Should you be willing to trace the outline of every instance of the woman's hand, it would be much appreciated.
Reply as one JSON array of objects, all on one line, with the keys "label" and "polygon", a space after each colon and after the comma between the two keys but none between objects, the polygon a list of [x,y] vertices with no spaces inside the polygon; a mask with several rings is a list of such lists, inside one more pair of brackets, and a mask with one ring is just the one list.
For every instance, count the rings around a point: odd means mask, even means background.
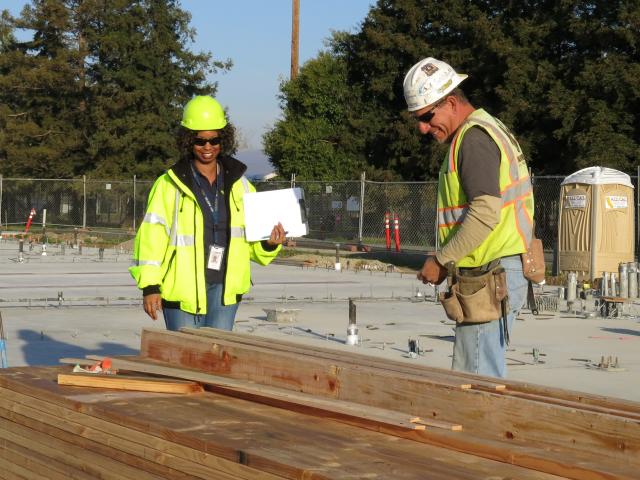
[{"label": "woman's hand", "polygon": [[143,304],[144,310],[154,321],[158,319],[157,312],[162,309],[162,302],[160,294],[150,294],[143,297]]},{"label": "woman's hand", "polygon": [[273,227],[270,237],[266,242],[271,246],[276,246],[282,244],[286,239],[286,233],[282,225],[279,221],[278,224]]}]

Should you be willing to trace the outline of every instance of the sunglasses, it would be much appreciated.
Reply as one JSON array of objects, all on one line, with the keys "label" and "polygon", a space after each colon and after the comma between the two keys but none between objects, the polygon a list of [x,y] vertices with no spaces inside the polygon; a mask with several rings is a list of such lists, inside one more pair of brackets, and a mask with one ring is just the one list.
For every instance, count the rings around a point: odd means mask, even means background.
[{"label": "sunglasses", "polygon": [[221,141],[221,137],[204,138],[198,137],[194,137],[193,140],[193,144],[197,146],[204,146],[208,143],[213,146],[220,145]]},{"label": "sunglasses", "polygon": [[439,102],[430,110],[420,115],[415,117],[418,122],[423,123],[429,123],[435,115],[435,110],[438,108],[443,104],[446,99],[443,99],[443,100]]}]

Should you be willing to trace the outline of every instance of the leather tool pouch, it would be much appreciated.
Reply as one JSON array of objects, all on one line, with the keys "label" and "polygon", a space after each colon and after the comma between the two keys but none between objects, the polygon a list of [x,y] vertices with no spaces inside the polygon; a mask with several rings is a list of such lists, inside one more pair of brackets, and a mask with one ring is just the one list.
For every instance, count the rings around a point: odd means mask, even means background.
[{"label": "leather tool pouch", "polygon": [[506,273],[502,265],[498,264],[486,272],[462,271],[450,277],[451,281],[449,292],[440,294],[440,300],[449,319],[454,320],[458,323],[482,323],[500,319],[508,309],[507,304],[508,300],[507,296]]},{"label": "leather tool pouch", "polygon": [[521,255],[523,267],[523,276],[532,282],[538,284],[544,282],[545,278],[545,266],[543,246],[541,240],[537,238],[533,238],[527,251]]}]

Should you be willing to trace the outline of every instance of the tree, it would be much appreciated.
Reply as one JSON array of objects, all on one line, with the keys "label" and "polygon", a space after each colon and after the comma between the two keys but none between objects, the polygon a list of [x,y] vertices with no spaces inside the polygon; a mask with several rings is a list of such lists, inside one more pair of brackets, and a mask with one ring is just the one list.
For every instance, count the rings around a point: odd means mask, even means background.
[{"label": "tree", "polygon": [[13,31],[13,26],[35,30],[33,40],[18,43],[12,34],[4,37],[0,60],[0,148],[3,158],[2,173],[12,175],[47,177],[53,172],[58,176],[68,177],[74,175],[82,161],[82,141],[79,128],[82,120],[76,116],[80,92],[76,89],[77,65],[76,53],[71,47],[70,40],[66,33],[71,29],[71,18],[68,11],[59,1],[40,1],[33,7],[26,5],[19,20],[12,19],[5,11],[2,15],[4,28]]},{"label": "tree", "polygon": [[561,81],[556,84],[550,93],[549,114],[557,120],[560,126],[553,134],[576,169],[594,165],[606,166],[633,173],[640,163],[640,5],[637,1],[616,0],[610,1],[572,2],[572,14],[566,16],[563,60],[561,64]]},{"label": "tree", "polygon": [[[349,104],[358,107],[343,109],[343,120],[337,120],[357,141],[347,147],[339,144],[334,152],[365,160],[373,172],[391,171],[408,180],[435,178],[446,149],[417,134],[415,122],[406,111],[402,86],[404,75],[415,62],[429,55],[444,60],[470,77],[461,85],[473,104],[500,118],[515,133],[536,173],[568,173],[588,165],[601,165],[631,172],[640,161],[640,120],[640,67],[638,48],[640,44],[640,2],[627,0],[511,0],[378,0],[356,33],[334,37],[331,54],[343,62],[346,71],[334,88],[350,93]],[[288,106],[290,92],[283,90],[284,120],[276,126],[295,145],[302,141],[293,136]],[[314,116],[314,125],[321,124],[322,118]],[[297,112],[296,119],[305,116],[305,110]],[[296,171],[296,165],[288,165],[288,171]]]},{"label": "tree", "polygon": [[346,67],[344,58],[325,52],[303,65],[296,79],[281,83],[280,103],[285,117],[276,123],[273,129],[267,132],[263,138],[265,151],[280,174],[287,177],[295,172],[297,178],[309,180],[352,178],[365,167],[366,163],[361,153],[362,149],[350,123],[349,112],[360,107],[353,101],[358,96],[346,85]]},{"label": "tree", "polygon": [[3,28],[26,28],[35,31],[33,41],[19,42],[12,38],[4,41],[0,57],[1,117],[0,151],[5,157],[0,171],[5,174],[68,177],[84,174],[96,176],[153,178],[177,158],[174,135],[182,106],[195,94],[215,94],[216,85],[205,80],[207,74],[231,68],[231,61],[214,61],[210,53],[192,53],[187,48],[196,33],[189,27],[190,15],[181,10],[176,0],[34,0],[22,10],[21,18],[11,19],[5,12]]},{"label": "tree", "polygon": [[[402,86],[404,75],[415,62],[429,55],[447,61],[459,71],[470,75],[462,87],[474,104],[497,116],[513,129],[526,152],[532,157],[540,145],[532,140],[546,95],[541,95],[553,82],[554,65],[544,58],[544,47],[541,43],[548,31],[547,18],[542,8],[546,2],[516,1],[512,2],[451,0],[444,2],[433,0],[381,1],[370,12],[360,32],[346,39],[342,47],[347,54],[349,70],[349,82],[357,85],[370,96],[371,117],[385,119],[395,112],[395,119],[381,122],[369,130],[372,139],[371,160],[378,165],[393,159],[393,168],[408,179],[434,178],[446,150],[427,139],[411,139],[418,136],[414,123],[406,111]],[[543,128],[552,130],[556,128],[552,121],[547,121]]]},{"label": "tree", "polygon": [[154,177],[178,157],[173,135],[182,107],[195,94],[215,94],[216,85],[206,82],[206,74],[230,68],[231,62],[212,61],[209,53],[193,54],[184,47],[193,37],[195,32],[188,27],[190,15],[178,8],[176,1],[160,0],[131,1],[127,0],[108,1],[109,9],[97,8],[105,2],[95,0],[89,11],[91,15],[85,34],[90,63],[87,69],[89,115],[94,131],[89,140],[88,151],[96,165],[96,174],[109,177],[121,174]]}]

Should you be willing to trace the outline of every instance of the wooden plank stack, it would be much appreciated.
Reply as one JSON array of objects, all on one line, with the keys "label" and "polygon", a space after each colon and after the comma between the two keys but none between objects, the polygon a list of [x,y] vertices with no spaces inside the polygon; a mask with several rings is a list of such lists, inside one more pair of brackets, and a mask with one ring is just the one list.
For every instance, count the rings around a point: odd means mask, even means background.
[{"label": "wooden plank stack", "polygon": [[71,367],[23,367],[0,370],[0,479],[276,479],[487,479],[561,479],[598,480],[640,478],[640,403],[477,376],[380,359],[359,354],[210,329],[186,330],[180,333],[143,329],[140,356],[113,359],[114,368],[136,374],[136,389],[145,383],[143,375],[170,377],[203,385],[206,391],[184,394],[132,391],[62,385],[57,382],[58,374],[69,374]]}]

